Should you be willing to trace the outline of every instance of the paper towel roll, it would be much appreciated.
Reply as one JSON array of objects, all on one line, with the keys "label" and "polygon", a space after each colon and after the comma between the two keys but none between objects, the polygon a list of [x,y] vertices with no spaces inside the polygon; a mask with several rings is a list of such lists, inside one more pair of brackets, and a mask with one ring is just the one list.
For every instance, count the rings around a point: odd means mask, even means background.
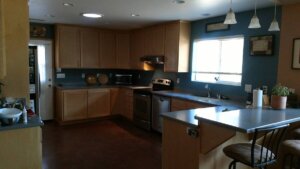
[{"label": "paper towel roll", "polygon": [[254,89],[253,92],[253,105],[254,109],[256,107],[262,107],[263,99],[263,91],[259,89]]}]

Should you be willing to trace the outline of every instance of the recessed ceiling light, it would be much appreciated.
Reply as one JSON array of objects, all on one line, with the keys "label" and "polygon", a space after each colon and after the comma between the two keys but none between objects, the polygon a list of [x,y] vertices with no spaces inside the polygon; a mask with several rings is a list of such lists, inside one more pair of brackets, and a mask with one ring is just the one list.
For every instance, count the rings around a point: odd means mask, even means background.
[{"label": "recessed ceiling light", "polygon": [[90,18],[100,18],[104,16],[102,14],[92,13],[82,13],[82,16]]},{"label": "recessed ceiling light", "polygon": [[171,2],[178,4],[184,4],[186,2],[183,0],[174,0]]},{"label": "recessed ceiling light", "polygon": [[71,3],[63,3],[64,6],[68,7],[72,7],[75,6]]},{"label": "recessed ceiling light", "polygon": [[133,14],[132,12],[131,16],[134,17],[139,17],[141,15],[137,14]]}]

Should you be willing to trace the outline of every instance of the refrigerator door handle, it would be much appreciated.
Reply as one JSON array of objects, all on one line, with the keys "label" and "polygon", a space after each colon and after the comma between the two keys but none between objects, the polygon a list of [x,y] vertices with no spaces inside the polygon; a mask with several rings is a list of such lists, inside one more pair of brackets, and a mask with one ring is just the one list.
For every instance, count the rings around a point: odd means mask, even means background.
[{"label": "refrigerator door handle", "polygon": [[38,98],[40,98],[41,92],[41,84],[40,77],[40,73],[38,73]]}]

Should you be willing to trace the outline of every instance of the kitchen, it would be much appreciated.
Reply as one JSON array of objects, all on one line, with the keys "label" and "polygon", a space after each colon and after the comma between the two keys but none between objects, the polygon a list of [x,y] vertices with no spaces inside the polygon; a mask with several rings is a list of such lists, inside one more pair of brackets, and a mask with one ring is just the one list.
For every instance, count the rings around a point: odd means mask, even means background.
[{"label": "kitchen", "polygon": [[[243,77],[248,77],[243,80],[243,85],[239,87],[234,87],[230,86],[209,84],[209,87],[213,94],[215,94],[220,91],[222,95],[228,96],[231,100],[246,99],[247,94],[244,90],[244,84],[252,84],[253,87],[257,87],[261,85],[266,85],[270,88],[276,84],[276,82],[280,82],[292,88],[296,89],[296,94],[299,89],[298,71],[290,68],[292,52],[292,39],[300,36],[298,31],[291,28],[292,26],[290,20],[294,17],[298,17],[297,12],[293,13],[293,11],[297,11],[297,6],[293,8],[292,5],[288,5],[281,11],[279,10],[277,18],[281,24],[281,31],[272,33],[271,34],[275,34],[275,40],[274,55],[266,57],[257,56],[249,56],[249,44],[245,42],[244,50],[244,54]],[[237,14],[238,25],[231,26],[229,30],[209,33],[205,33],[205,24],[224,20],[225,11],[221,17],[212,18],[207,20],[201,20],[193,22],[191,27],[191,41],[199,37],[208,36],[206,37],[226,36],[238,34],[245,34],[245,41],[252,35],[268,35],[269,33],[267,30],[272,19],[274,10],[271,7],[266,9],[259,9],[258,14],[261,20],[262,28],[258,30],[251,30],[247,28],[246,29],[253,14],[253,11],[238,13]],[[7,47],[9,51],[7,59],[7,75],[2,82],[6,84],[3,89],[3,96],[24,97],[28,98],[27,80],[23,72],[26,72],[27,68],[22,66],[17,70],[14,69],[14,65],[10,59],[16,62],[26,63],[25,54],[27,58],[27,52],[23,49],[23,54],[16,54],[16,52],[22,52],[12,50],[13,46],[8,45]],[[141,82],[141,84],[146,84],[148,85],[153,77],[163,77],[172,79],[175,83],[175,87],[190,92],[200,95],[206,94],[205,83],[195,83],[190,80],[190,73],[166,73],[159,70],[154,72],[148,71],[133,71],[138,77],[141,76],[141,79],[145,78],[147,82]],[[109,77],[109,70],[69,70],[61,69],[62,73],[65,73],[66,77],[65,79],[55,79],[72,83],[77,80],[80,83],[84,83],[84,79],[82,79],[82,73],[88,74],[92,72],[96,74],[107,73]],[[9,38],[7,44],[11,44],[13,42],[16,44],[23,43],[19,45],[24,47],[26,39],[26,33],[20,35],[9,32],[17,29],[13,23],[7,21],[8,28],[6,30],[10,33],[18,37],[24,37],[24,42],[22,41],[15,42]],[[25,26],[28,25],[26,19],[21,19]],[[21,16],[10,15],[8,17],[19,17]],[[113,74],[117,74],[118,70],[114,70]],[[22,88],[16,86],[16,84],[23,86]],[[23,29],[29,32],[28,27]],[[20,79],[16,79],[12,77],[20,77]],[[278,16],[282,11],[281,18]],[[179,78],[179,83],[177,83],[177,78]],[[259,12],[262,12],[261,17]],[[17,20],[15,18],[11,20]]]}]

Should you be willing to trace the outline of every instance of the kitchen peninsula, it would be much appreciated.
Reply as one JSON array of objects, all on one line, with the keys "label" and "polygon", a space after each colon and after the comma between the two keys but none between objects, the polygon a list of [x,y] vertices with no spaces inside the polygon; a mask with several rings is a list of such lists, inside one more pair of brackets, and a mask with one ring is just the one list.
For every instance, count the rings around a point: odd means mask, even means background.
[{"label": "kitchen peninsula", "polygon": [[[194,109],[175,111],[163,113],[163,131],[162,156],[163,160],[162,168],[165,169],[227,169],[231,159],[224,156],[223,148],[228,145],[239,142],[250,142],[251,138],[251,133],[253,133],[255,128],[275,125],[288,124],[300,121],[300,110],[298,109],[275,110],[269,109],[248,109],[242,108],[239,104],[235,105],[232,101],[232,106],[228,106],[228,101],[224,101],[225,105],[222,105],[222,100],[212,99],[193,96],[188,95],[186,98],[202,104],[207,104],[209,101],[210,106]],[[173,92],[169,93],[164,92],[160,95],[171,97],[177,99],[184,99],[184,94],[177,94]],[[242,169],[247,169],[248,167],[239,163],[237,168]],[[157,92],[155,93],[159,95],[161,93]],[[211,105],[215,104],[213,108]]]}]

